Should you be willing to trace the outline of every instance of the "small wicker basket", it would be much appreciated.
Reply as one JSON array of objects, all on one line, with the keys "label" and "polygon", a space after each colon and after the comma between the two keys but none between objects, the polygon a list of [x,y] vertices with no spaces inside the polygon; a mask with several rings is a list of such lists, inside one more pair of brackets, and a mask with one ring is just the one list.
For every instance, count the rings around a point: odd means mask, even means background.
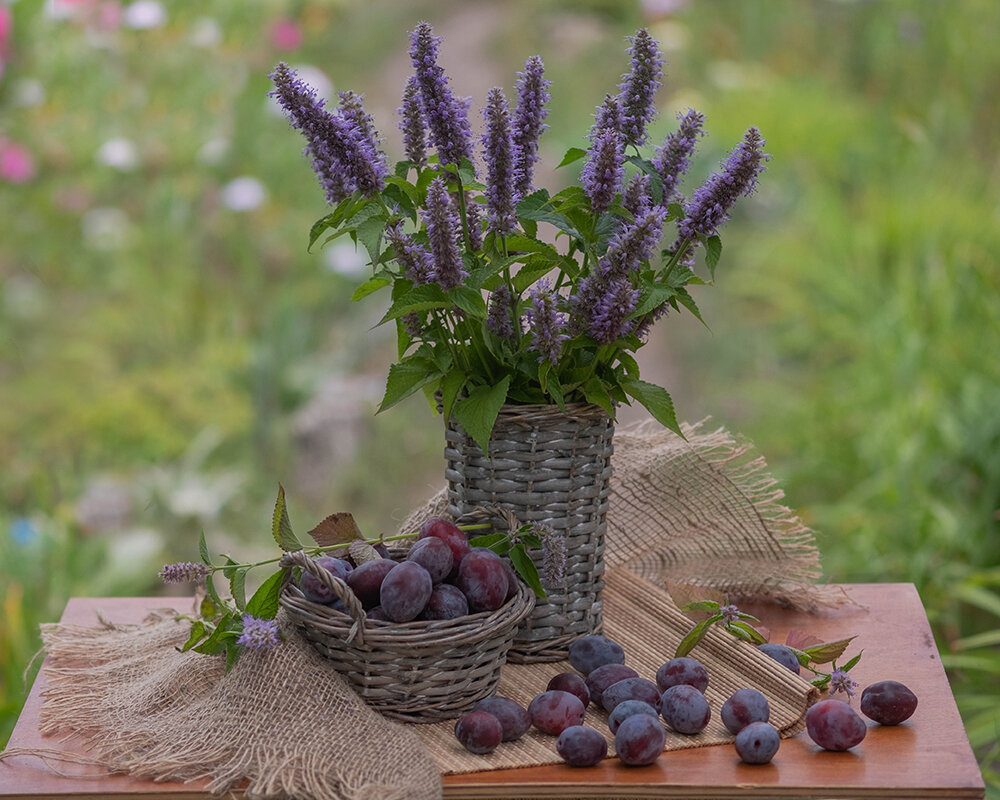
[{"label": "small wicker basket", "polygon": [[476,613],[456,619],[399,623],[367,620],[361,604],[346,584],[300,551],[285,554],[281,563],[284,567],[300,566],[331,587],[348,609],[347,614],[307,600],[293,580],[285,583],[280,602],[311,643],[346,678],[361,697],[384,716],[410,722],[433,722],[456,718],[469,711],[476,702],[494,692],[518,626],[535,606],[534,593],[522,583],[517,594],[497,611]]}]

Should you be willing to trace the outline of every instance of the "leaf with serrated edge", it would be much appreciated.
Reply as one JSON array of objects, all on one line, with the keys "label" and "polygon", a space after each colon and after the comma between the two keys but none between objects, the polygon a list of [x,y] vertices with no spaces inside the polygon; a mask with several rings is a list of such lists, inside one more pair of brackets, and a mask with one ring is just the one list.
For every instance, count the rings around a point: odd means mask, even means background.
[{"label": "leaf with serrated edge", "polygon": [[829,642],[804,648],[804,652],[808,654],[812,661],[817,664],[822,664],[831,662],[840,657],[844,652],[850,643],[857,636],[853,636],[846,639]]},{"label": "leaf with serrated edge", "polygon": [[516,572],[535,593],[537,597],[543,601],[547,601],[547,595],[542,585],[536,568],[533,562],[526,552],[523,543],[517,543],[508,553],[513,567]]},{"label": "leaf with serrated edge", "polygon": [[562,160],[556,167],[557,169],[575,162],[580,159],[584,158],[587,154],[587,150],[577,147],[570,147],[566,152]]},{"label": "leaf with serrated edge", "polygon": [[235,569],[230,579],[230,590],[235,603],[238,609],[243,610],[246,605],[245,587],[246,573],[247,569]]},{"label": "leaf with serrated edge", "polygon": [[351,543],[348,549],[350,555],[356,566],[369,561],[381,559],[382,557],[379,553],[372,545],[365,541],[356,540]]},{"label": "leaf with serrated edge", "polygon": [[[475,537],[469,540],[470,547],[484,547],[492,550],[501,555],[507,552],[509,545],[509,535],[506,533],[494,533]],[[504,545],[500,547],[495,547],[498,545]]]},{"label": "leaf with serrated edge", "polygon": [[767,640],[760,632],[750,625],[741,621],[737,620],[729,623],[728,628],[733,632],[739,631],[741,636],[754,644],[764,644]]},{"label": "leaf with serrated edge", "polygon": [[273,619],[277,614],[281,589],[284,577],[284,570],[279,570],[267,579],[257,590],[246,604],[245,612],[259,619]]},{"label": "leaf with serrated edge", "polygon": [[202,531],[200,535],[199,544],[199,552],[202,562],[207,566],[211,566],[211,559],[204,531]]},{"label": "leaf with serrated edge", "polygon": [[676,419],[673,403],[668,393],[663,388],[648,382],[636,379],[629,379],[621,382],[621,388],[631,397],[644,406],[657,421],[683,438],[685,438]]},{"label": "leaf with serrated edge", "polygon": [[479,386],[472,390],[466,398],[456,402],[453,408],[453,415],[456,420],[481,448],[484,454],[488,452],[490,435],[499,412],[505,401],[510,383],[510,376],[506,376],[494,386]]},{"label": "leaf with serrated edge", "polygon": [[302,546],[293,532],[291,526],[287,511],[285,496],[283,486],[279,484],[279,490],[274,509],[272,520],[272,535],[276,542],[283,551],[289,552],[301,550]]},{"label": "leaf with serrated edge", "polygon": [[848,671],[858,664],[861,658],[863,650],[853,657],[845,664],[839,668],[845,671]]},{"label": "leaf with serrated edge", "polygon": [[308,532],[319,547],[331,547],[337,545],[348,545],[357,540],[365,541],[353,515],[348,512],[338,512],[328,516]]},{"label": "leaf with serrated edge", "polygon": [[189,650],[197,644],[205,637],[207,632],[205,625],[202,621],[198,620],[192,624],[189,638],[180,649],[180,652],[185,652]]},{"label": "leaf with serrated edge", "polygon": [[680,657],[685,656],[692,651],[695,646],[701,641],[710,626],[718,617],[711,617],[696,624],[694,628],[682,639],[675,653],[675,657]]}]

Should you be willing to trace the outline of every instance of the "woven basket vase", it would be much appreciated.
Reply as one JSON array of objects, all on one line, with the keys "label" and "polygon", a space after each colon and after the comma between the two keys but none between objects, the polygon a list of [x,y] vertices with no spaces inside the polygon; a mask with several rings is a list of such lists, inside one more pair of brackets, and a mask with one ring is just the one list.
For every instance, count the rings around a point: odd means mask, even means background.
[{"label": "woven basket vase", "polygon": [[401,623],[367,620],[363,608],[349,587],[300,551],[284,554],[282,566],[304,568],[334,590],[347,607],[348,614],[307,600],[293,580],[285,582],[279,602],[311,643],[351,685],[366,702],[387,717],[408,722],[434,722],[456,718],[471,710],[477,701],[494,693],[518,624],[533,610],[535,598],[531,590],[521,584],[519,592],[497,611],[476,613],[455,619]]},{"label": "woven basket vase", "polygon": [[[598,405],[567,404],[565,414],[555,405],[507,405],[502,408],[493,431],[488,456],[453,419],[446,428],[446,476],[448,484],[449,513],[457,519],[484,506],[499,505],[509,508],[521,523],[543,523],[566,533],[567,557],[564,582],[546,590],[547,602],[539,602],[517,631],[508,659],[516,663],[565,660],[569,644],[576,638],[601,631],[606,517],[609,501],[614,426],[608,415]],[[541,574],[542,558],[539,549],[530,549],[530,554]],[[499,517],[494,523],[506,528],[506,522]]]}]

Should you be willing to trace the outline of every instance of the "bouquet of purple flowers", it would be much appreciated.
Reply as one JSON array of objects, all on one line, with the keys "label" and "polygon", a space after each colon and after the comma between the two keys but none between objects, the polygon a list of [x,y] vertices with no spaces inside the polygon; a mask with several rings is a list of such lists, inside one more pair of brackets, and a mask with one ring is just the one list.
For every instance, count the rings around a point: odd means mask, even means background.
[{"label": "bouquet of purple flowers", "polygon": [[[374,274],[353,293],[355,301],[388,287],[392,298],[381,323],[396,323],[399,360],[390,367],[381,411],[421,389],[487,451],[491,430],[504,403],[564,405],[578,400],[599,405],[614,417],[616,404],[641,403],[662,425],[679,432],[672,402],[665,389],[642,380],[633,353],[645,344],[651,326],[670,309],[701,315],[687,285],[710,283],[722,249],[718,229],[739,197],[752,193],[768,158],[760,132],[752,126],[715,173],[686,200],[678,188],[704,124],[704,116],[693,110],[679,116],[679,125],[648,158],[642,156],[663,66],[657,42],[642,28],[629,38],[631,65],[615,95],[607,94],[597,111],[586,149],[571,147],[558,167],[585,159],[578,182],[553,195],[532,185],[549,94],[541,58],[532,56],[518,75],[516,103],[512,109],[501,88],[491,88],[485,100],[480,169],[469,121],[469,100],[454,96],[437,58],[440,41],[428,23],[420,23],[409,37],[414,72],[404,90],[398,118],[407,156],[390,171],[377,131],[358,94],[341,91],[338,109],[332,110],[285,63],[271,73],[277,99],[308,143],[306,150],[333,211],[312,225],[310,245],[347,234],[366,249]],[[703,249],[708,281],[694,273],[697,249]]]}]

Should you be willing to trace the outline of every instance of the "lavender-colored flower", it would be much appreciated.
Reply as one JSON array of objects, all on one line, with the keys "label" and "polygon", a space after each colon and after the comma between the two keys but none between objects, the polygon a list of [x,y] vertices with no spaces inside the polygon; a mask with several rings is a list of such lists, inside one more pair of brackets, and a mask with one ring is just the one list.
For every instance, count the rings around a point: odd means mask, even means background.
[{"label": "lavender-colored flower", "polygon": [[438,153],[441,164],[458,164],[463,157],[471,160],[473,152],[471,128],[468,119],[468,101],[456,98],[448,85],[449,79],[437,62],[438,49],[441,39],[433,35],[433,29],[429,23],[420,22],[411,34],[409,52],[420,90],[422,106],[431,141]]},{"label": "lavender-colored flower", "polygon": [[609,282],[605,291],[601,293],[593,307],[590,323],[590,334],[599,343],[603,345],[610,343],[629,334],[635,326],[635,321],[627,318],[635,309],[641,293],[638,289],[634,289],[626,278],[615,278]]},{"label": "lavender-colored flower", "polygon": [[426,138],[424,118],[421,105],[419,84],[415,75],[411,75],[406,84],[402,99],[402,103],[397,112],[400,118],[398,126],[403,135],[404,149],[408,160],[415,164],[424,165],[426,156],[425,151],[425,142]]},{"label": "lavender-colored flower", "polygon": [[402,224],[398,222],[386,227],[385,233],[387,241],[393,246],[396,260],[402,268],[404,275],[416,285],[424,284],[434,280],[434,262],[431,252],[424,246],[414,241],[412,237],[402,232]]},{"label": "lavender-colored flower", "polygon": [[515,337],[513,295],[506,283],[501,283],[491,294],[486,324],[489,330],[497,337],[504,340],[513,341]]},{"label": "lavender-colored flower", "polygon": [[602,130],[610,128],[621,133],[625,123],[624,115],[618,98],[607,93],[602,103],[598,108],[595,114],[595,122],[589,134],[589,138],[592,144]]},{"label": "lavender-colored flower", "polygon": [[557,310],[557,296],[552,293],[547,281],[542,280],[530,291],[531,301],[526,310],[528,325],[532,339],[532,347],[538,354],[538,363],[547,361],[553,364],[557,363],[561,352],[562,343],[570,337],[565,333],[566,315]]},{"label": "lavender-colored flower", "polygon": [[636,218],[644,215],[649,211],[651,204],[650,177],[643,173],[636,173],[628,184],[622,198],[622,206]]},{"label": "lavender-colored flower", "polygon": [[158,575],[165,584],[193,583],[202,582],[210,572],[210,568],[204,564],[192,562],[179,562],[163,566]]},{"label": "lavender-colored flower", "polygon": [[633,223],[624,225],[610,240],[608,249],[598,266],[597,273],[608,278],[626,276],[639,269],[641,265],[651,257],[662,235],[662,229],[667,213],[665,208],[656,206],[637,217]]},{"label": "lavender-colored flower", "polygon": [[705,183],[696,190],[685,210],[686,215],[678,225],[680,236],[687,238],[715,235],[718,227],[728,219],[730,210],[740,196],[751,194],[756,187],[758,178],[770,156],[762,151],[765,142],[757,128],[751,127],[746,131],[743,141],[723,160],[721,171],[713,173]]},{"label": "lavender-colored flower", "polygon": [[260,619],[245,613],[242,618],[243,631],[236,643],[247,649],[260,652],[271,650],[279,644],[280,640],[277,622],[273,619]]},{"label": "lavender-colored flower", "polygon": [[292,125],[307,138],[307,151],[312,158],[313,166],[331,204],[338,202],[356,188],[367,196],[373,196],[383,189],[387,168],[384,158],[373,141],[356,122],[339,113],[333,114],[325,110],[324,103],[313,89],[297,78],[294,72],[285,63],[280,63],[270,75],[276,89],[270,95],[276,97],[288,115]]},{"label": "lavender-colored flower", "polygon": [[466,226],[470,250],[475,251],[480,251],[483,247],[483,227],[481,217],[479,204],[473,201],[468,193],[465,197],[466,203]]},{"label": "lavender-colored flower", "polygon": [[849,698],[853,698],[855,694],[854,689],[858,686],[857,682],[853,681],[847,671],[838,668],[833,671],[830,676],[829,689],[831,696],[837,692],[843,692],[847,694]]},{"label": "lavender-colored flower", "polygon": [[590,202],[593,213],[600,214],[607,210],[621,186],[624,174],[624,158],[622,134],[611,128],[603,128],[595,137],[591,146],[588,159],[581,172],[581,183]]},{"label": "lavender-colored flower", "polygon": [[725,623],[733,622],[739,619],[739,608],[734,604],[728,604],[720,607],[719,611],[722,616],[722,621]]},{"label": "lavender-colored flower", "polygon": [[486,129],[482,137],[483,153],[487,169],[486,192],[488,225],[490,230],[498,235],[508,234],[516,228],[514,189],[515,181],[514,148],[507,100],[499,86],[489,89],[483,113]]},{"label": "lavender-colored flower", "polygon": [[435,177],[428,187],[426,207],[424,214],[429,244],[434,264],[434,280],[447,290],[459,286],[468,274],[464,269],[459,244],[460,221],[459,216],[451,200],[444,181],[441,177]]},{"label": "lavender-colored flower", "polygon": [[541,134],[548,126],[543,123],[548,111],[545,106],[550,98],[548,88],[550,81],[544,79],[544,64],[539,56],[532,56],[526,61],[524,71],[518,73],[518,80],[516,86],[518,97],[513,120],[513,136],[515,159],[515,195],[518,199],[532,192],[533,168],[538,159],[538,141]]},{"label": "lavender-colored flower", "polygon": [[646,126],[653,118],[656,112],[654,101],[655,94],[661,85],[661,80],[663,60],[660,56],[657,43],[645,28],[638,30],[634,36],[629,38],[631,45],[628,50],[632,61],[631,71],[624,76],[623,83],[619,85],[620,91],[619,97],[624,117],[624,126],[622,130],[626,143],[639,147],[647,139]]},{"label": "lavender-colored flower", "polygon": [[680,123],[677,131],[667,136],[661,147],[657,148],[653,161],[654,167],[661,178],[663,187],[662,204],[666,205],[680,196],[678,187],[689,166],[691,157],[699,137],[704,135],[703,127],[705,119],[704,115],[694,110],[676,116]]},{"label": "lavender-colored flower", "polygon": [[567,557],[566,530],[554,531],[551,526],[537,523],[534,527],[534,533],[542,539],[542,580],[545,588],[554,589],[560,587],[564,581]]}]

